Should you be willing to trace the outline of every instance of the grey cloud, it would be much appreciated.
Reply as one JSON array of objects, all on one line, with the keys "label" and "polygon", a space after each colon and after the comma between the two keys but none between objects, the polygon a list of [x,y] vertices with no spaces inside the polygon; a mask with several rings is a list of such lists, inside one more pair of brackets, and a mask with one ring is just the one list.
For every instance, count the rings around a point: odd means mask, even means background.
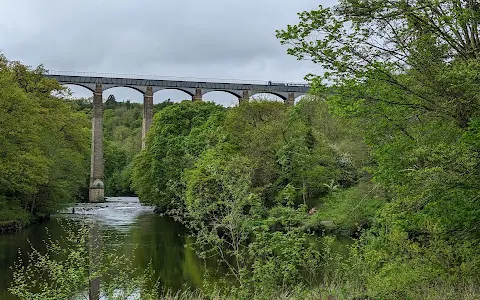
[{"label": "grey cloud", "polygon": [[297,22],[296,12],[314,9],[320,4],[328,6],[336,1],[300,0],[250,0],[236,1],[214,0],[68,0],[0,0],[0,49],[8,58],[19,60],[31,65],[44,64],[48,69],[58,70],[142,74],[151,74],[169,76],[251,79],[289,81],[301,81],[305,74],[314,70],[316,66],[307,62],[299,62],[286,54],[286,48],[281,46],[275,36],[275,30],[284,28],[289,24]]}]

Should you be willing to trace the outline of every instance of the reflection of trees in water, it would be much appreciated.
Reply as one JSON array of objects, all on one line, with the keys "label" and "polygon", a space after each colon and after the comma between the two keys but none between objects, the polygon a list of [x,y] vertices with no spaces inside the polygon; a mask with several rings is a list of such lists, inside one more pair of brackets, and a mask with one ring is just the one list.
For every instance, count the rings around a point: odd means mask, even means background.
[{"label": "reflection of trees in water", "polygon": [[122,245],[122,254],[127,255],[134,255],[133,260],[134,266],[141,272],[148,268],[156,273],[154,275],[160,279],[160,287],[176,291],[185,287],[185,285],[192,288],[201,288],[203,284],[203,277],[206,265],[212,269],[211,273],[215,273],[218,268],[215,259],[209,260],[206,263],[198,257],[193,249],[189,246],[195,241],[191,238],[187,237],[188,232],[184,226],[170,218],[152,214],[146,214],[138,217],[135,223],[127,233],[115,230],[114,227],[102,228],[108,232],[103,231],[103,247],[111,247],[120,244]]},{"label": "reflection of trees in water", "polygon": [[[139,245],[135,251],[135,265],[141,269],[148,267],[150,262],[152,263],[150,267],[154,269],[155,273],[161,280],[161,286],[175,290],[181,289],[186,284],[192,287],[200,287],[202,282],[197,279],[202,278],[204,269],[203,264],[196,256],[186,255],[188,249],[184,246],[186,242],[185,236],[187,232],[182,225],[169,218],[157,216],[146,215],[139,218],[137,225],[131,229],[129,237],[132,239],[132,244]],[[184,268],[186,261],[189,267],[188,269]]]},{"label": "reflection of trees in water", "polygon": [[183,277],[188,281],[190,286],[200,287],[203,285],[203,281],[204,265],[200,264],[197,256],[191,245],[194,243],[194,239],[190,237],[186,237],[184,241],[187,245],[184,249],[184,259],[182,263]]},{"label": "reflection of trees in water", "polygon": [[[111,269],[118,273],[132,268],[124,268],[114,260],[115,256],[109,255],[103,251],[99,224],[93,223],[85,224],[69,220],[71,221],[53,222],[49,223],[51,230],[44,230],[42,241],[35,246],[34,242],[38,237],[32,236],[31,246],[21,254],[28,259],[20,259],[14,262],[14,269],[13,280],[9,289],[11,293],[5,299],[13,299],[12,295],[22,299],[69,299],[85,293],[89,290],[89,299],[98,300],[100,295],[100,277]],[[118,280],[113,280],[111,286],[123,287]],[[118,260],[126,260],[121,255]],[[57,230],[61,227],[61,232]]]},{"label": "reflection of trees in water", "polygon": [[44,223],[28,227],[16,233],[11,233],[0,235],[0,299],[15,299],[7,290],[12,280],[12,269],[13,263],[17,260],[20,249],[22,261],[28,261],[28,256],[27,254],[31,249],[30,245],[32,245],[42,253],[46,251],[45,243],[43,241],[48,238],[46,228],[48,228],[48,233],[55,239],[64,234],[64,230],[59,225],[56,219],[54,218]]},{"label": "reflection of trees in water", "polygon": [[[146,214],[140,216],[126,232],[110,226],[101,226],[91,231],[91,242],[98,238],[93,251],[109,252],[120,247],[118,254],[123,254],[133,260],[133,266],[142,272],[149,267],[155,271],[155,276],[161,278],[161,287],[170,288],[174,290],[181,289],[186,285],[193,288],[202,286],[203,276],[205,269],[204,262],[198,258],[192,249],[183,245],[193,242],[186,237],[187,232],[183,226],[169,218],[151,214]],[[45,252],[45,245],[44,240],[48,239],[46,227],[52,239],[59,241],[61,247],[66,247],[61,238],[66,233],[55,217],[45,223],[33,226],[15,234],[0,236],[0,299],[4,300],[15,299],[8,293],[7,288],[12,280],[12,273],[9,268],[17,258],[19,247],[25,262],[27,261],[26,253],[30,250],[29,239],[32,245],[41,252]],[[82,221],[71,223],[73,227],[80,228]],[[212,270],[217,269],[213,262],[207,262],[207,266],[211,266]],[[103,283],[109,282],[108,278],[102,278]]]},{"label": "reflection of trees in water", "polygon": [[[97,268],[100,266],[99,259],[101,259],[100,255],[102,246],[101,239],[99,224],[96,222],[94,222],[91,227],[89,231],[89,263],[90,261],[89,270],[90,274],[98,272]],[[89,300],[98,300],[100,295],[100,278],[97,277],[90,280],[89,287]]]}]

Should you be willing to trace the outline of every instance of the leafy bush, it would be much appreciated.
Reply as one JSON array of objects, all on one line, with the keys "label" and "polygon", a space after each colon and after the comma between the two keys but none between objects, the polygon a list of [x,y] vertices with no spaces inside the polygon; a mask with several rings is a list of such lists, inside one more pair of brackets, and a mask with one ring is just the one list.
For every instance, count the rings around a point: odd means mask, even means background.
[{"label": "leafy bush", "polygon": [[67,203],[75,202],[79,197],[88,175],[89,155],[90,123],[85,115],[74,110],[62,97],[66,90],[57,82],[44,76],[46,70],[39,66],[35,70],[18,62],[10,62],[0,53],[0,198],[7,201],[11,217],[25,219],[24,213],[19,213],[15,207],[21,206],[24,211],[34,218],[45,218]]},{"label": "leafy bush", "polygon": [[[372,225],[378,210],[384,206],[386,202],[384,193],[379,185],[373,184],[367,181],[363,181],[358,184],[350,188],[337,190],[325,198],[323,203],[317,206],[317,212],[311,216],[307,222],[306,227],[321,231],[323,230],[332,231],[339,234],[350,236],[360,232],[363,229],[369,228]],[[331,228],[325,228],[325,222],[331,222]]]},{"label": "leafy bush", "polygon": [[142,201],[156,205],[162,208],[173,207],[184,204],[185,187],[181,181],[184,170],[192,167],[195,161],[202,151],[216,144],[222,138],[207,132],[214,132],[221,125],[223,120],[224,108],[213,103],[184,101],[180,103],[168,106],[155,115],[154,121],[148,133],[146,151],[142,151],[135,159],[132,178],[133,187]]},{"label": "leafy bush", "polygon": [[154,274],[148,273],[138,276],[138,270],[133,267],[133,257],[119,254],[118,249],[107,249],[101,246],[101,240],[98,225],[77,224],[71,221],[62,224],[65,234],[61,242],[49,239],[45,242],[46,252],[42,252],[32,247],[31,252],[28,253],[28,262],[23,262],[21,258],[14,265],[13,279],[9,291],[20,299],[46,299],[59,300],[70,299],[83,295],[90,290],[94,295],[96,291],[108,299],[141,299],[158,299],[158,287],[154,278]]}]

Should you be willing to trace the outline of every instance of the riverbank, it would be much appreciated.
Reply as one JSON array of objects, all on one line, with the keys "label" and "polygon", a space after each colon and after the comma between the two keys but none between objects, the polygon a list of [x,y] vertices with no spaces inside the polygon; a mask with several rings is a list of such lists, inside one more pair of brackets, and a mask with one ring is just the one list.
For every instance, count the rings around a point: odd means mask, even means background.
[{"label": "riverbank", "polygon": [[37,217],[31,216],[24,219],[0,220],[0,235],[14,232],[18,232],[31,226],[37,224],[41,223],[49,219],[50,219],[51,216]]},{"label": "riverbank", "polygon": [[9,207],[5,205],[0,205],[0,235],[5,233],[18,231],[28,226],[36,221],[33,216],[26,212],[21,208],[17,206],[11,206]]},{"label": "riverbank", "polygon": [[5,233],[18,231],[25,227],[25,224],[22,223],[16,220],[12,220],[8,221],[0,221],[0,234],[4,234]]}]

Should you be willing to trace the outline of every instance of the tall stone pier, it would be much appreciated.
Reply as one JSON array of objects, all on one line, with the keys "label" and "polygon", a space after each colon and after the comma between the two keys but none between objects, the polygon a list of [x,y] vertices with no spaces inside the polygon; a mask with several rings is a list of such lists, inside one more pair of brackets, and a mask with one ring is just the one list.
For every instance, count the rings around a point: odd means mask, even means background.
[{"label": "tall stone pier", "polygon": [[98,84],[97,83],[93,98],[92,127],[91,163],[91,170],[89,192],[89,202],[104,202],[104,168],[103,145],[103,108],[102,85]]},{"label": "tall stone pier", "polygon": [[251,92],[248,90],[243,90],[242,92],[242,96],[243,97],[239,98],[239,104],[245,103],[249,102],[249,100]]},{"label": "tall stone pier", "polygon": [[195,89],[195,93],[192,97],[192,100],[195,101],[202,101],[202,90],[201,88],[197,88]]},{"label": "tall stone pier", "polygon": [[295,102],[295,94],[293,93],[288,93],[288,96],[286,100],[285,99],[285,104],[289,106],[294,106]]},{"label": "tall stone pier", "polygon": [[146,138],[149,128],[150,128],[153,121],[153,91],[151,86],[147,87],[146,92],[144,95],[143,116],[142,137],[142,149],[145,149]]}]

